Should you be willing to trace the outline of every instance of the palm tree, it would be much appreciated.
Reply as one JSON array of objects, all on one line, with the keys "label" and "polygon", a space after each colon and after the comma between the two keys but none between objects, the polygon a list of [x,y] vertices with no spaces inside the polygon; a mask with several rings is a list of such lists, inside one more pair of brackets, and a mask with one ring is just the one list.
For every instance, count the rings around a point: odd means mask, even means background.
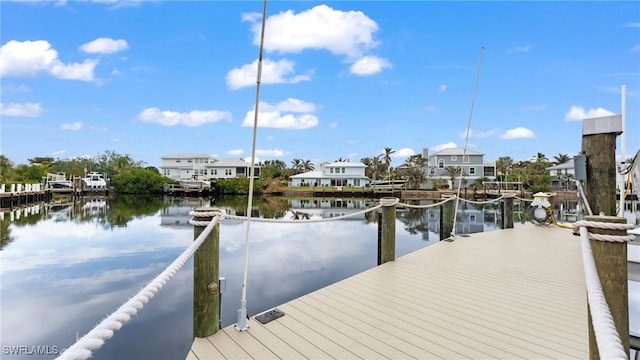
[{"label": "palm tree", "polygon": [[292,165],[292,168],[299,172],[302,171],[303,167],[303,162],[301,159],[295,158],[291,161]]},{"label": "palm tree", "polygon": [[315,167],[314,166],[311,162],[310,160],[304,160],[302,163],[302,167],[304,171],[310,171],[314,170]]},{"label": "palm tree", "polygon": [[538,152],[536,156],[535,157],[535,162],[548,162],[548,159],[544,153]]},{"label": "palm tree", "polygon": [[395,150],[391,150],[393,149],[389,147],[385,147],[384,152],[385,150],[384,154],[381,155],[384,156],[384,162],[387,168],[388,171],[389,181],[391,176],[391,171],[390,164],[392,160],[391,158],[391,154],[395,153]]},{"label": "palm tree", "polygon": [[557,156],[554,156],[555,162],[556,164],[560,164],[567,163],[570,159],[570,157],[566,154],[559,153]]},{"label": "palm tree", "polygon": [[466,175],[462,170],[461,166],[456,166],[450,165],[445,167],[443,171],[443,175],[448,176],[450,177],[451,183],[451,189],[453,189],[455,185],[455,179],[460,176],[466,176]]},{"label": "palm tree", "polygon": [[511,157],[507,156],[502,156],[504,157],[499,157],[497,161],[496,162],[496,166],[498,174],[498,175],[502,175],[503,180],[513,168],[513,160]]}]

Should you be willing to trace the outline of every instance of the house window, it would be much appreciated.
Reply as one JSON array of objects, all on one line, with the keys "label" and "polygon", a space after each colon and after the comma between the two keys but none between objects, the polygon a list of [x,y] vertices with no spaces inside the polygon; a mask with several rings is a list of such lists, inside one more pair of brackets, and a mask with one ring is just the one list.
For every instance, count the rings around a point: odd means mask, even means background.
[{"label": "house window", "polygon": [[476,222],[476,215],[474,214],[469,214],[469,221],[472,222]]},{"label": "house window", "polygon": [[330,173],[334,173],[334,169],[332,168],[330,168]]},{"label": "house window", "polygon": [[345,171],[345,168],[343,168],[345,167],[341,168],[341,171],[344,175]]},{"label": "house window", "polygon": [[443,169],[445,167],[445,163],[443,159],[439,159],[441,160],[438,160],[438,168]]},{"label": "house window", "polygon": [[469,163],[470,159],[469,161],[469,156],[467,155],[466,154],[463,158],[463,162],[465,163]]},{"label": "house window", "polygon": [[188,162],[186,163],[192,163],[192,160],[190,159],[186,161]]},{"label": "house window", "polygon": [[232,174],[232,170],[230,169],[225,169],[225,175],[227,176],[231,176]]},{"label": "house window", "polygon": [[457,161],[457,155],[451,155],[451,161]]},{"label": "house window", "polygon": [[434,167],[430,167],[429,170],[429,174],[433,176],[434,175],[436,174],[436,169]]},{"label": "house window", "polygon": [[217,175],[217,169],[213,169],[213,175]]},{"label": "house window", "polygon": [[474,175],[476,174],[476,170],[475,167],[470,167],[469,169],[469,173],[470,175]]},{"label": "house window", "polygon": [[181,162],[181,160],[177,160],[174,162],[179,163]]}]

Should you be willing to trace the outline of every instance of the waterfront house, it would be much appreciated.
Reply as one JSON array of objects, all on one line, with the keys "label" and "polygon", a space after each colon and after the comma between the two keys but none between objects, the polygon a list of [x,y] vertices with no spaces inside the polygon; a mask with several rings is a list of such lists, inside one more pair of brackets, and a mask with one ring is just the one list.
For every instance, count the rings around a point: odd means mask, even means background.
[{"label": "waterfront house", "polygon": [[[226,159],[219,159],[211,154],[173,154],[162,157],[161,174],[175,180],[187,179],[210,180],[243,177],[249,177],[250,164],[241,159],[230,158]],[[259,167],[255,167],[254,177],[259,178]]]},{"label": "waterfront house", "polygon": [[[457,188],[461,179],[463,180],[462,187],[468,187],[478,179],[485,177],[495,181],[496,175],[496,167],[495,162],[489,162],[484,160],[484,154],[479,152],[457,148],[446,148],[430,156],[428,154],[428,149],[424,148],[422,157],[428,159],[426,172],[428,180],[427,187],[432,187],[434,181],[445,181],[452,188]],[[458,176],[456,179],[455,184],[451,184],[451,176],[446,172],[449,166],[461,167],[463,171],[462,177]]]},{"label": "waterfront house", "polygon": [[570,158],[570,160],[564,163],[551,166],[546,168],[546,169],[551,177],[551,185],[554,190],[573,190],[576,188],[575,183],[575,169],[574,160]]},{"label": "waterfront house", "polygon": [[361,163],[343,162],[334,162],[330,163],[321,164],[320,169],[291,176],[291,186],[295,187],[304,186],[337,186],[366,187],[370,180],[365,175],[365,165]]}]

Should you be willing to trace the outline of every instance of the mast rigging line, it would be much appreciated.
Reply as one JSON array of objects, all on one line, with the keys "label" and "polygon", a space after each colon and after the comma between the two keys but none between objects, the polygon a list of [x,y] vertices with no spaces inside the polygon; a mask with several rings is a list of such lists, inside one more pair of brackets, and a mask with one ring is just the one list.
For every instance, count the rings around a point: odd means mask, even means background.
[{"label": "mast rigging line", "polygon": [[247,313],[246,300],[248,273],[249,241],[250,235],[251,213],[253,198],[255,163],[257,128],[259,109],[260,90],[262,70],[262,65],[266,19],[267,5],[267,0],[263,0],[263,4],[261,32],[257,70],[256,91],[254,113],[254,117],[251,159],[249,177],[250,175],[249,190],[247,208],[247,217],[245,243],[244,264],[241,301],[237,316],[237,322],[234,328],[239,331],[244,331],[248,329],[247,320]]},{"label": "mast rigging line", "polygon": [[468,141],[471,129],[471,123],[473,112],[478,83],[482,57],[484,51],[484,47],[481,47],[477,66],[475,79],[470,109],[463,151],[462,164],[460,167],[460,179],[458,185],[456,196],[456,200],[454,212],[454,216],[452,230],[450,238],[452,239],[455,238],[455,226],[457,218],[457,211],[459,203],[462,182],[462,178],[464,171],[464,160],[466,156]]}]

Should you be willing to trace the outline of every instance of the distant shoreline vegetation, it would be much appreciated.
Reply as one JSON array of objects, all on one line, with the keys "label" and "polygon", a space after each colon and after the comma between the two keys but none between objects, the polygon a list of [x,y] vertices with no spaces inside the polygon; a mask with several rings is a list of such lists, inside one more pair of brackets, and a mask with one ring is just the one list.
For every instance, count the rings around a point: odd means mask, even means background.
[{"label": "distant shoreline vegetation", "polygon": [[[63,160],[50,157],[36,157],[29,159],[29,164],[16,165],[4,155],[0,155],[0,184],[21,183],[41,183],[46,174],[52,172],[62,172],[71,177],[83,177],[86,172],[96,172],[102,174],[109,182],[112,191],[125,194],[163,194],[165,184],[178,184],[178,182],[161,174],[158,168],[148,165],[143,161],[137,161],[127,154],[120,154],[112,150],[93,157],[83,157]],[[496,181],[521,183],[525,191],[530,193],[551,191],[551,177],[546,169],[554,164],[559,164],[569,161],[570,157],[566,154],[558,154],[551,163],[544,154],[539,153],[527,161],[515,161],[508,156],[500,157],[496,162]],[[360,162],[366,166],[365,175],[371,179],[407,179],[407,189],[434,190],[445,189],[449,187],[447,179],[433,179],[433,189],[424,189],[420,186],[429,179],[424,170],[426,160],[420,155],[413,155],[407,158],[404,163],[396,167],[391,167],[392,155],[395,151],[386,147],[384,153],[371,157],[364,157]],[[277,195],[296,188],[288,187],[290,176],[314,170],[313,164],[308,160],[295,158],[291,162],[291,168],[283,160],[267,160],[256,165],[260,167],[260,178],[254,181],[254,192],[266,195]],[[232,178],[230,179],[211,179],[215,184],[215,192],[223,194],[249,194],[249,178]],[[481,178],[468,185],[469,189],[480,189],[485,178]],[[451,170],[451,176],[460,176],[459,171]],[[335,161],[348,161],[342,158]],[[462,178],[466,184],[465,174]]]}]

